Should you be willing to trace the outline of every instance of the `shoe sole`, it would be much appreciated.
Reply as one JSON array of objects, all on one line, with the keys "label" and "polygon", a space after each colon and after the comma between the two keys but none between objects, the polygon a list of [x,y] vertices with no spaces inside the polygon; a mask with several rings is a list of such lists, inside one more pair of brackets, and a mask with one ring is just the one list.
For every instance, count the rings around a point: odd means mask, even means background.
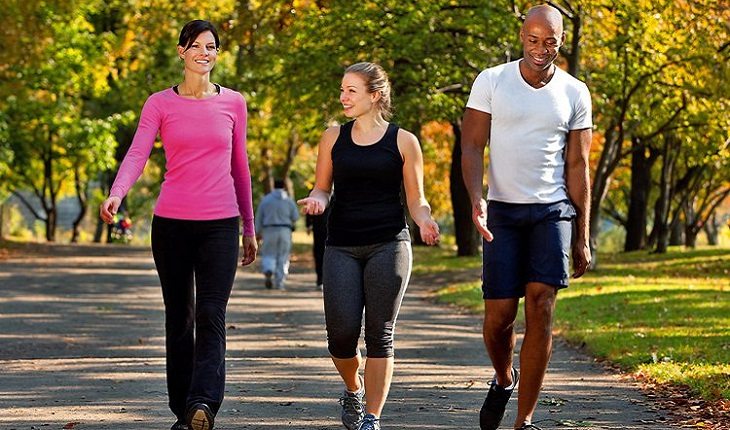
[{"label": "shoe sole", "polygon": [[194,414],[190,421],[191,430],[211,430],[212,428],[209,421],[207,416],[204,410],[198,409]]}]

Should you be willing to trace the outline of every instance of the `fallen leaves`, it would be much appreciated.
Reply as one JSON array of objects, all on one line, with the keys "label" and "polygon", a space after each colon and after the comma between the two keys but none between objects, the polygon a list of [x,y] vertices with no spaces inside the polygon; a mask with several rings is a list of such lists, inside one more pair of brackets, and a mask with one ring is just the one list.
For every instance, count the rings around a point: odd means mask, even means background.
[{"label": "fallen leaves", "polygon": [[657,384],[648,382],[639,378],[642,383],[642,388],[655,404],[656,409],[667,411],[670,415],[671,419],[683,427],[691,427],[709,430],[728,430],[727,423],[730,423],[730,400],[724,399],[716,401],[708,401],[691,396],[689,387],[684,386]]}]

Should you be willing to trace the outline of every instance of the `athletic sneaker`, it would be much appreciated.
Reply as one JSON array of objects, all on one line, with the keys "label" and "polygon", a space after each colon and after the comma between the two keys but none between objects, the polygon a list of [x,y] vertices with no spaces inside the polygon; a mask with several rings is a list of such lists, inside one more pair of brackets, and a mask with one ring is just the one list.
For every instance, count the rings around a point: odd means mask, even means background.
[{"label": "athletic sneaker", "polygon": [[188,412],[187,417],[188,423],[190,430],[213,430],[214,416],[207,404],[199,403],[192,406]]},{"label": "athletic sneaker", "polygon": [[366,414],[363,419],[358,430],[381,430],[379,419],[372,414]]},{"label": "athletic sneaker", "polygon": [[519,372],[513,366],[512,371],[512,383],[511,388],[507,389],[499,386],[496,381],[496,376],[492,382],[489,391],[480,411],[480,426],[481,430],[497,430],[504,416],[506,406],[519,380]]},{"label": "athletic sneaker", "polygon": [[525,423],[517,430],[542,430],[542,429],[530,423]]},{"label": "athletic sneaker", "polygon": [[171,428],[171,430],[189,430],[189,425],[180,420],[178,420]]},{"label": "athletic sneaker", "polygon": [[360,377],[361,386],[360,390],[354,393],[344,391],[342,397],[340,397],[339,402],[342,407],[342,413],[341,417],[343,425],[349,430],[357,430],[361,428],[359,426],[365,415],[364,411],[363,400],[365,392],[363,379]]}]

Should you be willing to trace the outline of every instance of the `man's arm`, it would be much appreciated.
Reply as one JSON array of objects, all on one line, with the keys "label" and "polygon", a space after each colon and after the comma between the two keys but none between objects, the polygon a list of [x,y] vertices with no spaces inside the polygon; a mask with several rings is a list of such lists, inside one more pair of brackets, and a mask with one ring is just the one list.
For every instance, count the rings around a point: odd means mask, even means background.
[{"label": "man's arm", "polygon": [[582,276],[589,266],[591,259],[589,244],[590,195],[589,158],[592,135],[591,129],[582,129],[578,130],[571,130],[568,135],[566,157],[566,183],[569,197],[577,213],[575,235],[576,239],[573,245],[573,260],[574,272],[572,276],[576,278]]},{"label": "man's arm", "polygon": [[486,226],[486,202],[483,197],[484,155],[491,129],[491,114],[473,109],[467,108],[463,117],[461,146],[462,154],[462,174],[472,205],[472,219],[479,232],[487,241],[491,241],[493,236]]}]

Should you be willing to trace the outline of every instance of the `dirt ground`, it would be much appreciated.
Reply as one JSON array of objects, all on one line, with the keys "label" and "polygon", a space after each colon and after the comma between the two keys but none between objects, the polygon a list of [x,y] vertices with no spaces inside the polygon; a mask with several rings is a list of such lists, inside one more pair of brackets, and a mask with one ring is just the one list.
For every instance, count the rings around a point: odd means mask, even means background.
[{"label": "dirt ground", "polygon": [[[163,315],[160,289],[149,249],[123,246],[98,246],[40,245],[24,252],[12,252],[0,259],[0,430],[52,429],[169,429],[173,419],[167,407],[165,379]],[[216,429],[285,429],[340,430],[338,398],[342,388],[326,352],[321,293],[315,289],[310,259],[301,257],[293,265],[287,291],[265,290],[262,277],[252,268],[240,268],[229,307],[226,399],[216,421]],[[447,430],[478,429],[478,414],[491,374],[481,339],[481,318],[431,301],[430,294],[443,280],[422,278],[412,280],[397,325],[395,377],[381,422],[385,430],[412,429]],[[543,429],[672,429],[666,414],[629,380],[605,368],[558,340],[534,420]],[[502,429],[512,428],[517,401],[511,400]]]}]

